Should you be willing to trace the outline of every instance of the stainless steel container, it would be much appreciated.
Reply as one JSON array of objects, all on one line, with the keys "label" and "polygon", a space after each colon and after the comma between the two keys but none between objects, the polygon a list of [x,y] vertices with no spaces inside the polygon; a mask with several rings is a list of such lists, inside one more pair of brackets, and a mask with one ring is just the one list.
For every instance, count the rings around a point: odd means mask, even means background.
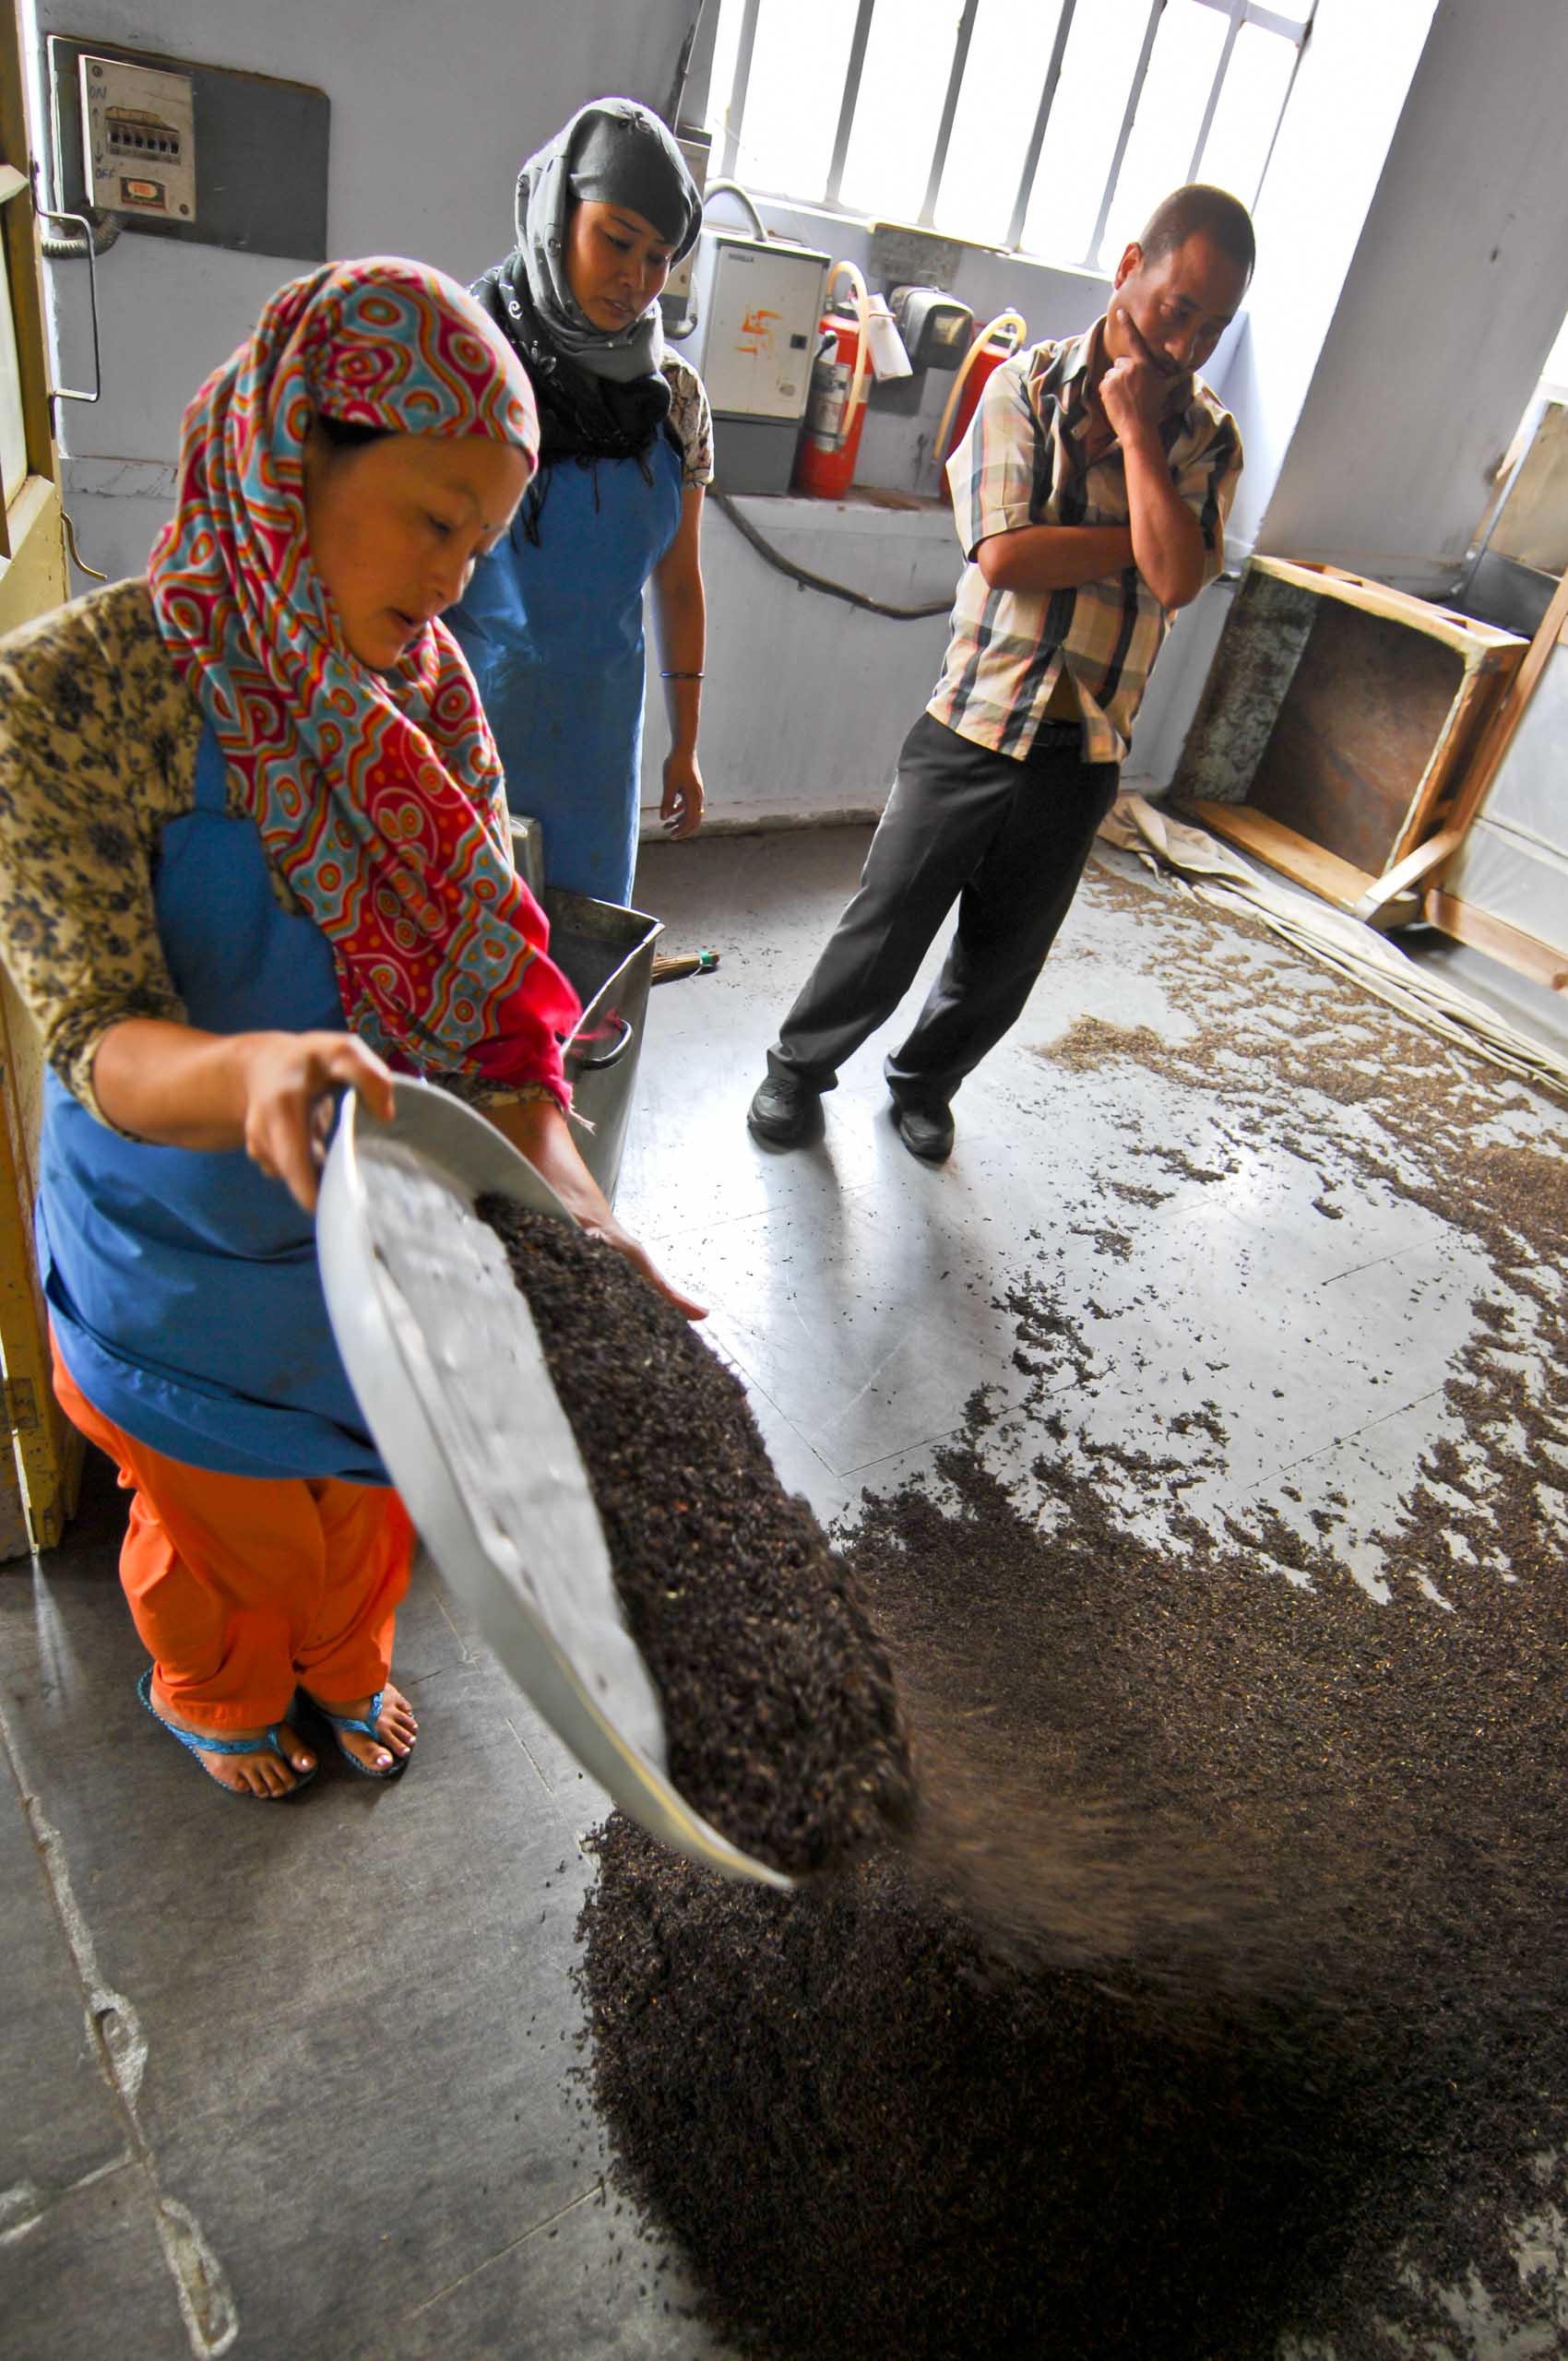
[{"label": "stainless steel container", "polygon": [[591,1133],[577,1127],[574,1134],[584,1160],[610,1203],[613,1202],[641,1047],[656,945],[662,922],[626,908],[546,887],[542,832],[537,819],[512,816],[513,853],[517,872],[544,908],[551,925],[550,954],[570,980],[582,1003],[582,1017],[565,1047],[565,1069],[576,1110],[595,1126]]},{"label": "stainless steel container", "polygon": [[576,1110],[593,1124],[592,1132],[574,1126],[574,1136],[588,1167],[607,1198],[613,1203],[644,1033],[656,944],[662,931],[661,922],[634,909],[547,888],[542,898],[551,927],[550,954],[573,984],[583,1004],[581,1018],[565,1045],[564,1062]]}]

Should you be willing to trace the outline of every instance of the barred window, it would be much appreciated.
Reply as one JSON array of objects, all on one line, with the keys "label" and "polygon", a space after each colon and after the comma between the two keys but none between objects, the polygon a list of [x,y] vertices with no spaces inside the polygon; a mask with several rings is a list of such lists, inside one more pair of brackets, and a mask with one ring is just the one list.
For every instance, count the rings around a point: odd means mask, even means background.
[{"label": "barred window", "polygon": [[708,114],[717,172],[741,179],[754,192],[895,221],[1065,264],[1108,271],[1164,194],[1192,178],[1213,182],[1254,203],[1312,21],[1313,0],[720,0]]}]

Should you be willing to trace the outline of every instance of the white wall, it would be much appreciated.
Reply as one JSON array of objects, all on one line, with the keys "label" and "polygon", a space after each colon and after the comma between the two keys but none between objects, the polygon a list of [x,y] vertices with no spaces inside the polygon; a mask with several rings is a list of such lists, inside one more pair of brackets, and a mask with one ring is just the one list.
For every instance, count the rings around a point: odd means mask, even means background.
[{"label": "white wall", "polygon": [[[1491,491],[1491,476],[1529,400],[1568,304],[1568,172],[1563,165],[1562,92],[1568,85],[1568,10],[1560,0],[1441,0],[1296,428],[1258,530],[1258,546],[1273,553],[1329,560],[1440,599],[1455,580]],[[1336,174],[1349,160],[1337,143],[1331,160]],[[1364,0],[1351,0],[1359,22],[1372,14]]]},{"label": "white wall", "polygon": [[[1304,53],[1256,211],[1258,264],[1242,318],[1216,352],[1206,375],[1239,421],[1246,462],[1227,531],[1227,574],[1239,572],[1253,546],[1283,467],[1379,187],[1382,170],[1429,32],[1436,0],[1319,0],[1313,36]],[[1217,585],[1180,618],[1160,657],[1139,716],[1129,772],[1146,790],[1165,786],[1173,774],[1229,611],[1231,585]]]},{"label": "white wall", "polygon": [[[328,241],[332,252],[409,251],[468,279],[508,245],[517,164],[583,100],[610,88],[662,103],[690,16],[690,0],[588,0],[571,11],[496,0],[467,0],[445,13],[404,0],[271,0],[266,8],[238,0],[41,0],[41,30],[53,30],[317,83],[332,99]],[[704,532],[712,635],[702,751],[713,813],[735,821],[828,816],[879,807],[903,736],[931,690],[946,636],[944,619],[893,623],[802,589],[773,574],[716,513]],[[180,414],[191,392],[248,330],[267,296],[298,264],[127,235],[102,259],[103,400],[65,409],[66,492],[83,555],[111,577],[139,570],[171,505]],[[960,557],[948,518],[768,502],[757,519],[796,561],[895,603],[919,604],[951,595]],[[975,250],[966,257],[957,290],[983,319],[1017,303],[1037,336],[1075,333],[1103,308],[1104,280]],[[924,421],[877,413],[867,421],[865,475],[873,483],[934,492],[931,441],[951,380],[931,373]],[[51,274],[65,382],[89,383],[86,264],[62,263]],[[772,226],[842,257],[868,261],[866,229],[770,205]],[[656,806],[666,739],[658,682],[650,683],[644,801]]]},{"label": "white wall", "polygon": [[1209,374],[1241,425],[1247,462],[1230,523],[1233,552],[1250,551],[1289,448],[1377,194],[1384,165],[1429,33],[1437,0],[1321,0],[1255,212],[1259,258],[1241,333],[1218,356]]},{"label": "white wall", "polygon": [[[1506,443],[1568,304],[1568,189],[1557,125],[1568,59],[1568,7],[1555,0],[1323,0],[1259,211],[1260,263],[1246,320],[1217,355],[1209,374],[1241,419],[1249,457],[1229,546],[1325,556],[1426,589],[1451,578],[1485,498],[1485,469]],[[39,0],[44,28],[319,83],[333,101],[329,240],[335,253],[404,250],[469,277],[506,247],[517,162],[583,100],[609,88],[664,100],[692,0],[461,0],[443,10],[409,0]],[[937,667],[942,623],[886,624],[783,583],[714,516],[706,533],[715,640],[702,753],[717,813],[803,816],[874,801]],[[138,570],[167,509],[181,409],[203,374],[238,341],[291,264],[127,236],[103,259],[104,400],[66,411],[66,490],[85,554],[110,575]],[[762,512],[802,563],[889,595],[899,579],[938,595],[957,566],[941,518],[812,513],[787,503]],[[982,317],[1016,302],[1037,337],[1075,332],[1101,307],[1104,281],[973,249],[963,257],[956,289]],[[1129,769],[1157,784],[1170,777],[1221,621],[1222,590],[1182,620],[1155,675]],[[933,373],[921,419],[873,413],[864,446],[870,481],[931,490],[930,433],[947,387]],[[52,269],[66,383],[88,372],[85,265]],[[865,259],[864,230],[769,205],[773,222],[834,255]],[[655,801],[663,719],[652,699],[646,793]]]},{"label": "white wall", "polygon": [[[960,569],[961,552],[946,509],[894,514],[862,506],[790,499],[745,499],[738,504],[774,545],[792,562],[895,606],[943,603],[939,615],[918,622],[887,620],[799,586],[770,569],[723,515],[710,509],[704,527],[704,570],[709,622],[700,758],[712,818],[734,825],[841,819],[878,813],[893,778],[899,745],[931,694],[947,636],[947,611]],[[667,739],[652,633],[642,785],[646,821],[658,806]]]},{"label": "white wall", "polygon": [[[572,6],[518,6],[518,0],[37,0],[39,29],[303,81],[325,89],[332,104],[327,244],[334,254],[410,253],[468,280],[509,247],[517,167],[581,102],[612,89],[662,105],[692,11],[691,0],[576,0]],[[99,264],[104,395],[99,405],[65,405],[65,490],[83,554],[112,577],[140,570],[153,534],[167,516],[181,415],[190,394],[251,328],[267,294],[304,264],[288,257],[251,256],[126,233]],[[85,387],[91,374],[86,263],[50,266],[62,382]]]},{"label": "white wall", "polygon": [[[1232,561],[1247,550],[1336,564],[1440,600],[1450,593],[1491,492],[1491,473],[1514,434],[1568,304],[1568,174],[1562,161],[1561,94],[1568,73],[1568,9],[1556,0],[1322,0],[1257,215],[1260,261],[1244,329],[1216,384],[1241,424],[1248,457],[1229,534]],[[1222,621],[1213,592],[1166,648],[1139,722],[1131,768],[1156,788],[1171,778]]]}]

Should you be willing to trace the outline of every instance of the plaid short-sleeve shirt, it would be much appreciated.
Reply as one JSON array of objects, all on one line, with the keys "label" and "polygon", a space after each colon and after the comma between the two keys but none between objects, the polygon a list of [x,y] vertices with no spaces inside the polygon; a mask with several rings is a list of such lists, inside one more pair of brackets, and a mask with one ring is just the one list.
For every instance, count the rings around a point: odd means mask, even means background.
[{"label": "plaid short-sleeve shirt", "polygon": [[[977,744],[1022,759],[1028,752],[1063,672],[1070,678],[1083,718],[1083,758],[1088,762],[1119,762],[1125,757],[1132,724],[1170,618],[1134,568],[1072,588],[1032,594],[990,587],[973,557],[980,541],[1028,526],[1128,526],[1129,507],[1123,457],[1119,442],[1086,464],[1087,388],[1099,370],[1103,318],[1078,338],[1030,347],[992,372],[967,436],[947,465],[956,528],[968,562],[959,581],[944,670],[927,711]],[[1200,380],[1181,379],[1158,427],[1173,480],[1203,529],[1206,583],[1223,562],[1223,529],[1243,461],[1235,421]]]}]

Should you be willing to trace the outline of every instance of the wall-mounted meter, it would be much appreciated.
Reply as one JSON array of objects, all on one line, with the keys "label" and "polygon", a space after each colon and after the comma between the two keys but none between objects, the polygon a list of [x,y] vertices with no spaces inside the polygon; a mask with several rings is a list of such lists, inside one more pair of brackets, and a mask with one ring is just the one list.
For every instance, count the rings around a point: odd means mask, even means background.
[{"label": "wall-mounted meter", "polygon": [[89,204],[96,209],[194,226],[196,213],[193,82],[189,75],[139,66],[89,53],[78,57],[85,182]]},{"label": "wall-mounted meter", "polygon": [[974,328],[973,314],[966,305],[937,289],[925,286],[900,286],[892,291],[891,311],[914,371],[934,368],[950,371],[956,369],[971,341]]}]

